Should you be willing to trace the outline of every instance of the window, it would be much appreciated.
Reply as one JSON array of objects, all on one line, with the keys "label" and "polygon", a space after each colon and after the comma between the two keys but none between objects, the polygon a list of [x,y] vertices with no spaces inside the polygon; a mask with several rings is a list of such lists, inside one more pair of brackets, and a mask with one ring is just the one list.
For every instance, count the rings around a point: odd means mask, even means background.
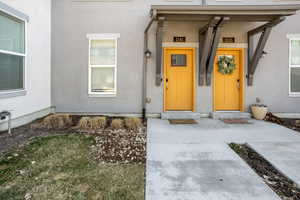
[{"label": "window", "polygon": [[0,94],[17,91],[25,90],[24,78],[26,54],[25,49],[25,21],[18,18],[12,16],[0,11]]},{"label": "window", "polygon": [[117,92],[117,76],[117,39],[120,37],[119,34],[88,34],[89,44],[89,93],[91,96],[95,95],[106,96],[110,97],[111,96],[115,96]]},{"label": "window", "polygon": [[171,57],[171,66],[178,67],[186,67],[186,63],[187,63],[186,59],[187,59],[185,54],[172,54]]},{"label": "window", "polygon": [[300,97],[300,34],[298,38],[296,35],[291,36],[290,34],[289,38],[290,40],[289,63],[289,74],[290,78],[289,89],[289,95],[292,96],[296,96]]}]

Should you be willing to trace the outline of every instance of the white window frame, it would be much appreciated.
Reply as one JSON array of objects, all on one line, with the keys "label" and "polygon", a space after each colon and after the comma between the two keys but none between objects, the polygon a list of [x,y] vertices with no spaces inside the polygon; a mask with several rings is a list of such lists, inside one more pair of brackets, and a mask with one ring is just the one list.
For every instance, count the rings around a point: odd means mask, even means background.
[{"label": "white window frame", "polygon": [[[89,45],[88,62],[88,93],[89,97],[116,97],[117,93],[117,70],[118,62],[117,58],[118,44],[118,39],[120,38],[120,34],[116,33],[106,33],[102,34],[87,34],[87,37],[89,41]],[[115,40],[115,64],[113,65],[91,65],[91,61],[90,63],[91,57],[90,55],[91,51],[91,41],[94,40]],[[114,92],[93,92],[92,89],[92,68],[114,68]]]},{"label": "white window frame", "polygon": [[300,34],[288,34],[287,37],[289,40],[289,62],[288,60],[289,64],[289,97],[300,97],[300,92],[292,92],[291,89],[291,69],[294,68],[300,68],[300,65],[292,65],[291,62],[291,55],[292,41],[295,40],[300,40]]},{"label": "white window frame", "polygon": [[2,53],[8,55],[12,55],[19,56],[23,57],[24,60],[23,65],[23,88],[18,89],[4,90],[0,90],[0,98],[4,98],[20,96],[26,95],[27,83],[27,45],[28,41],[27,39],[28,19],[24,18],[22,18],[12,13],[2,9],[0,9],[0,11],[10,16],[20,20],[24,23],[24,53],[18,53],[18,52],[2,50],[0,48],[0,53]]}]

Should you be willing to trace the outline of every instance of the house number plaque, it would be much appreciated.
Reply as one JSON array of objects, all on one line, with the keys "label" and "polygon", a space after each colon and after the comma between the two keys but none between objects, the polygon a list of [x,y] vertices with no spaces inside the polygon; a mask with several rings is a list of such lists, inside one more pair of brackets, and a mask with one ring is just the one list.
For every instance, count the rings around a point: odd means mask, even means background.
[{"label": "house number plaque", "polygon": [[235,37],[224,37],[222,38],[223,42],[224,43],[235,43]]},{"label": "house number plaque", "polygon": [[186,42],[186,37],[179,36],[175,36],[174,38],[173,36],[173,42]]}]

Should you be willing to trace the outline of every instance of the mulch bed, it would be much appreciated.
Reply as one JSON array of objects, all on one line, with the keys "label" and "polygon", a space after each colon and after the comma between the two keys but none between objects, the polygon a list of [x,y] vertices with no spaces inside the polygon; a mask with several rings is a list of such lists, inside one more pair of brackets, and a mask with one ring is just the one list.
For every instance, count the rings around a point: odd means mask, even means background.
[{"label": "mulch bed", "polygon": [[292,181],[286,177],[273,167],[270,163],[257,153],[246,145],[242,145],[231,143],[230,146],[239,156],[247,162],[250,167],[254,169],[257,174],[262,177],[265,183],[284,200],[299,200],[300,198],[300,188]]},{"label": "mulch bed", "polygon": [[267,112],[267,115],[264,120],[270,122],[278,124],[286,127],[297,131],[300,132],[300,119],[296,119],[280,118],[276,116],[269,112],[268,114]]}]

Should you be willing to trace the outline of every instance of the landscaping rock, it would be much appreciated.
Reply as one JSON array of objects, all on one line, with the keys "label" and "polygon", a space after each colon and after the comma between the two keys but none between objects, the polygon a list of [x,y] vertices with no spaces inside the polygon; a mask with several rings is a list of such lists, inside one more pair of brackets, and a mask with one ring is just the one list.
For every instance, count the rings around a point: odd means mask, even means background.
[{"label": "landscaping rock", "polygon": [[146,160],[146,139],[145,128],[141,128],[136,132],[133,131],[129,132],[125,129],[115,130],[104,130],[102,133],[98,133],[96,137],[95,136],[96,145],[92,148],[96,158],[98,160],[101,162],[110,163],[133,163],[144,164]]},{"label": "landscaping rock", "polygon": [[32,194],[30,193],[26,193],[24,198],[26,199],[24,200],[31,200],[32,198]]}]

